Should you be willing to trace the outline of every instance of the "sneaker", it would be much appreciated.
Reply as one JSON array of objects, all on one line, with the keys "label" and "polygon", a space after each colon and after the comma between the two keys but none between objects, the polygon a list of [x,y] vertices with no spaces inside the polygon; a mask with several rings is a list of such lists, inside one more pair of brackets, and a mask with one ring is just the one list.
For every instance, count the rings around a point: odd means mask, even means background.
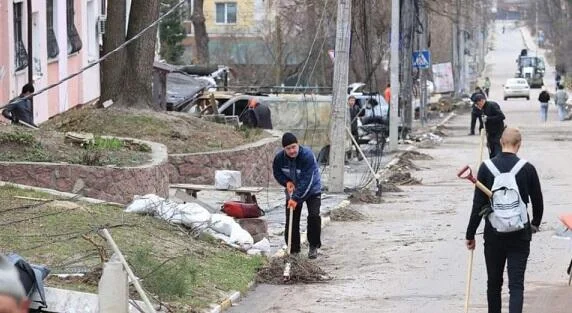
[{"label": "sneaker", "polygon": [[318,256],[318,249],[316,248],[312,248],[312,246],[309,250],[308,257],[310,259],[316,259]]}]

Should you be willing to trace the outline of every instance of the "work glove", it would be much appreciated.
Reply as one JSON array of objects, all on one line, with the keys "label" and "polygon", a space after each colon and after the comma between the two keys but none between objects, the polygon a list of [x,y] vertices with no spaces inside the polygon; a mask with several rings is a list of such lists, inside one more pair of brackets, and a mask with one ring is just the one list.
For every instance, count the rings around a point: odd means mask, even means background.
[{"label": "work glove", "polygon": [[538,232],[539,231],[539,227],[534,225],[531,225],[531,230],[533,234]]},{"label": "work glove", "polygon": [[289,181],[286,184],[286,188],[288,193],[291,194],[294,192],[295,186],[293,182]]},{"label": "work glove", "polygon": [[297,201],[290,199],[289,201],[288,199],[287,205],[290,210],[294,210],[297,206]]},{"label": "work glove", "polygon": [[483,123],[486,123],[487,121],[487,115],[482,115],[482,119]]}]

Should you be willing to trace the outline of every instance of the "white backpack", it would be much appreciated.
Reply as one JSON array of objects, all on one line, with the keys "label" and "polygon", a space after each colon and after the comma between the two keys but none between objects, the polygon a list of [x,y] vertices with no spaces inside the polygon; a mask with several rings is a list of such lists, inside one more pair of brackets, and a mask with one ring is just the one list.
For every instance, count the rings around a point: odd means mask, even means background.
[{"label": "white backpack", "polygon": [[488,216],[490,223],[497,232],[504,233],[514,232],[524,229],[528,219],[527,209],[526,205],[521,198],[515,176],[527,162],[521,158],[509,172],[501,173],[495,165],[489,159],[484,162],[488,169],[495,176],[492,188],[492,196],[490,200],[492,211]]}]

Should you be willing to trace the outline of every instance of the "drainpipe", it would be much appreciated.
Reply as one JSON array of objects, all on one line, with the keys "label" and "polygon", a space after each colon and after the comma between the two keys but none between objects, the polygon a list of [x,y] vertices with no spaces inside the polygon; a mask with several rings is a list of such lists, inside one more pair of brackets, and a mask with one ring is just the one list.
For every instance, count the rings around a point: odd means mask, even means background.
[{"label": "drainpipe", "polygon": [[[27,57],[28,69],[28,83],[32,84],[34,83],[33,76],[33,40],[32,10],[32,0],[27,0],[27,43],[28,53]],[[30,100],[32,104],[32,119],[34,116],[33,103],[33,99],[31,96]]]}]

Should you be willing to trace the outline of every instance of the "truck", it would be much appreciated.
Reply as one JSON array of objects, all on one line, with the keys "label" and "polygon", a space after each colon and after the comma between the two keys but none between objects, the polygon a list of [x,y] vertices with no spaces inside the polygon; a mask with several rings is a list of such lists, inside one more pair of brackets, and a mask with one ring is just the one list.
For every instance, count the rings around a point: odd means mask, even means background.
[{"label": "truck", "polygon": [[543,79],[545,72],[545,63],[543,58],[538,56],[530,55],[526,49],[523,49],[520,54],[516,61],[518,65],[518,68],[516,76],[518,78],[525,78],[531,88],[539,88],[543,86]]}]

